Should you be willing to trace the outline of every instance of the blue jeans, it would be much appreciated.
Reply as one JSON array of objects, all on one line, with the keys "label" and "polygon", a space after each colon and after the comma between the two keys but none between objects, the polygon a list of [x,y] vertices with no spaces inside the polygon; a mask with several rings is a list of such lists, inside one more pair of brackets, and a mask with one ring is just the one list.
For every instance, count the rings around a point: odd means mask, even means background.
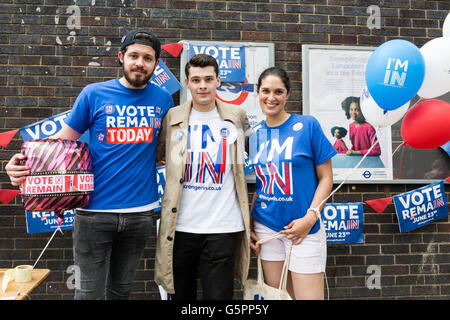
[{"label": "blue jeans", "polygon": [[75,290],[75,300],[81,300],[108,299],[109,300],[128,299],[135,274],[149,237],[153,222],[153,211],[138,213],[119,213],[89,212],[76,210],[73,229],[73,241],[74,263],[79,267],[80,275],[80,281]]}]

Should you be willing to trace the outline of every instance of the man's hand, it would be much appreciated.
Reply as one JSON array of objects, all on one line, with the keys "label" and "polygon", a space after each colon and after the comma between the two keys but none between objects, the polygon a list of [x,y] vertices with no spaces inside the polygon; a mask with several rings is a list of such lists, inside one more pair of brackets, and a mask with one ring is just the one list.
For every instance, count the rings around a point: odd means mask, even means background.
[{"label": "man's hand", "polygon": [[21,165],[21,161],[26,159],[26,156],[20,153],[17,153],[11,158],[5,167],[5,170],[9,177],[13,186],[17,186],[19,185],[25,180],[26,176],[30,174],[30,168],[27,166]]}]

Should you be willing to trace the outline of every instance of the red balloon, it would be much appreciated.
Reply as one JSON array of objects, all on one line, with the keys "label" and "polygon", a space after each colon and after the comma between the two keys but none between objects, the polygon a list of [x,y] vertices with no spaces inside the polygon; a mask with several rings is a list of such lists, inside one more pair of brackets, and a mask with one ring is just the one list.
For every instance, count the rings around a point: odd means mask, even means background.
[{"label": "red balloon", "polygon": [[418,103],[406,113],[401,126],[401,134],[405,142],[412,147],[419,149],[433,149],[442,146],[450,140],[450,104],[444,101],[436,99],[429,99]]}]

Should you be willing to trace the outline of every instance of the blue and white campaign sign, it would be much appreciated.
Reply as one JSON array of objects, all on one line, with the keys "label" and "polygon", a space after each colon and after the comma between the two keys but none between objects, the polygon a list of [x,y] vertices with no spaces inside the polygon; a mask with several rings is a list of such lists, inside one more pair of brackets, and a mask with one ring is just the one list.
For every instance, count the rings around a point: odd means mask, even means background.
[{"label": "blue and white campaign sign", "polygon": [[432,222],[443,218],[449,216],[447,201],[444,186],[444,181],[440,181],[402,194],[396,195],[393,198],[399,223],[400,231],[403,232],[413,230],[426,225]]},{"label": "blue and white campaign sign", "polygon": [[171,95],[180,90],[182,86],[161,58],[158,64],[150,81],[155,84],[169,92]]},{"label": "blue and white campaign sign", "polygon": [[[48,118],[29,125],[21,128],[19,131],[24,142],[25,141],[47,138],[57,133],[62,127],[65,122],[65,118],[69,116],[70,110],[64,112]],[[87,131],[77,140],[88,143],[89,141],[89,131]]]},{"label": "blue and white campaign sign", "polygon": [[[51,232],[55,231],[58,226],[57,217],[54,212],[45,212],[29,211],[25,211],[26,216],[27,232],[31,234],[32,233],[38,233]],[[61,230],[72,230],[75,212],[75,209],[64,211],[63,220],[60,227]]]},{"label": "blue and white campaign sign", "polygon": [[161,207],[161,204],[164,191],[165,183],[165,164],[164,166],[160,166],[156,168],[157,174],[158,195],[159,201],[159,207],[153,210],[156,212],[160,211]]},{"label": "blue and white campaign sign", "polygon": [[[246,111],[250,126],[255,125],[265,119],[265,115],[260,108],[256,91],[256,85],[259,75],[267,68],[275,65],[275,47],[273,43],[215,41],[183,40],[183,51],[181,52],[180,67],[183,70],[187,61],[194,55],[200,53],[209,54],[216,58],[219,65],[221,80],[221,85],[217,90],[216,98],[221,101],[228,104],[239,106]],[[184,103],[192,98],[190,91],[184,86],[180,90],[180,104]],[[180,75],[180,82],[184,83],[186,76],[183,71]]]},{"label": "blue and white campaign sign", "polygon": [[244,157],[244,171],[245,175],[247,175],[253,172],[254,172],[254,168],[250,158],[247,152],[245,152]]},{"label": "blue and white campaign sign", "polygon": [[322,211],[321,218],[322,216],[322,221],[327,237],[327,244],[338,244],[359,243],[363,243],[363,204],[359,202],[357,203],[330,203],[325,205]]},{"label": "blue and white campaign sign", "polygon": [[441,146],[442,149],[447,152],[448,155],[450,155],[450,141],[447,142],[447,143]]},{"label": "blue and white campaign sign", "polygon": [[208,54],[216,58],[219,66],[219,74],[222,82],[243,82],[246,80],[245,67],[245,46],[210,45],[189,44],[189,54],[188,59],[190,59],[196,54]]}]

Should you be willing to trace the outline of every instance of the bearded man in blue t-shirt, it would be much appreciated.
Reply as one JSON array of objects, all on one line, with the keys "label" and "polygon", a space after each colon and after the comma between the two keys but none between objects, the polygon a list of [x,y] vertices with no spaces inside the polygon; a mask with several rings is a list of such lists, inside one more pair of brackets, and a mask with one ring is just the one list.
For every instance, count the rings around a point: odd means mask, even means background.
[{"label": "bearded man in blue t-shirt", "polygon": [[[158,65],[161,47],[160,41],[153,33],[143,30],[134,30],[129,32],[122,38],[121,46],[118,56],[123,68],[123,76],[119,79],[90,84],[84,88],[77,98],[63,128],[53,138],[76,140],[88,129],[90,137],[89,146],[93,161],[94,185],[91,202],[88,206],[76,211],[73,230],[74,261],[80,272],[80,283],[76,285],[75,299],[128,299],[132,283],[152,226],[153,211],[158,205],[156,174],[156,146],[163,117],[173,105],[172,97],[168,92],[149,81]],[[5,168],[13,185],[19,185],[30,172],[28,167],[20,165],[20,161],[24,159],[24,154],[15,154]]]}]

